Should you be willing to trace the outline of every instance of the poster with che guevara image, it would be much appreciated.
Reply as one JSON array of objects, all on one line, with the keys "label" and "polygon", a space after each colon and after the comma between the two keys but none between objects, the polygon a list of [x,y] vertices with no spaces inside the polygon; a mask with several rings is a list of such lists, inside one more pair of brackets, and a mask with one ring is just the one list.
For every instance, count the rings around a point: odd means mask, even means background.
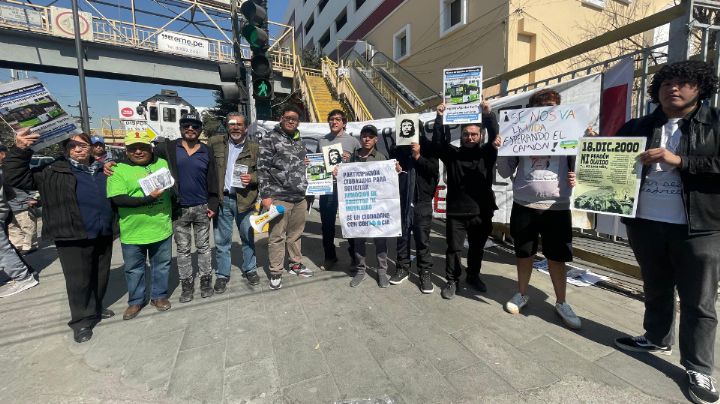
[{"label": "poster with che guevara image", "polygon": [[420,132],[419,123],[419,114],[401,114],[396,116],[395,120],[396,146],[403,146],[410,145],[413,143],[419,143],[419,136]]},{"label": "poster with che guevara image", "polygon": [[343,162],[343,152],[342,145],[339,143],[334,144],[322,147],[322,152],[324,160],[326,172],[328,173],[332,173],[335,167]]},{"label": "poster with che guevara image", "polygon": [[646,139],[642,137],[586,137],[580,139],[579,148],[575,169],[577,184],[573,189],[571,203],[572,209],[625,217],[635,217],[640,187],[642,166],[636,157],[645,150]]}]

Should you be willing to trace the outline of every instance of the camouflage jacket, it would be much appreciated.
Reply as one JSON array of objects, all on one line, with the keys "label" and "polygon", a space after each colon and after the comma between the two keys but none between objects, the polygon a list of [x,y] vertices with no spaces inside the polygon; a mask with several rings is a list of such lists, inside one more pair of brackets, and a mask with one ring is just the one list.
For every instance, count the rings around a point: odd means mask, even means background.
[{"label": "camouflage jacket", "polygon": [[307,186],[306,169],[304,161],[306,150],[300,138],[294,139],[282,132],[278,126],[274,130],[263,136],[261,140],[257,164],[257,173],[261,199],[271,198],[289,202],[298,202],[304,199]]}]

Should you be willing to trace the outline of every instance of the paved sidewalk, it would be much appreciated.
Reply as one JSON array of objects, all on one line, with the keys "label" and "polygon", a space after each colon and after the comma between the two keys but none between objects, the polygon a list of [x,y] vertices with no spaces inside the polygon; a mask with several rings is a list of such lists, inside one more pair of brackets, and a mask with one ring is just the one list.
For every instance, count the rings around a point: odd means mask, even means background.
[{"label": "paved sidewalk", "polygon": [[[502,311],[502,305],[515,291],[514,259],[499,248],[486,251],[483,273],[490,292],[480,295],[464,289],[453,301],[442,300],[439,293],[444,267],[442,223],[434,223],[435,293],[423,296],[415,284],[417,277],[383,290],[369,277],[357,288],[350,288],[346,272],[319,272],[308,280],[286,275],[281,291],[269,291],[265,275],[261,287],[249,288],[235,268],[227,293],[210,298],[179,304],[177,288],[170,299],[174,308],[162,314],[148,305],[134,321],[121,320],[127,299],[119,245],[116,241],[107,302],[118,315],[96,327],[94,339],[84,344],[74,344],[67,322],[68,311],[62,271],[51,246],[29,257],[30,262],[42,269],[40,286],[20,295],[0,300],[0,368],[3,372],[0,403],[167,403],[186,402],[331,403],[340,400],[387,397],[398,403],[447,403],[584,402],[635,403],[685,402],[686,375],[678,365],[678,352],[669,357],[630,355],[612,348],[615,336],[641,333],[643,303],[602,289],[569,287],[567,298],[583,321],[583,330],[574,333],[561,325],[553,310],[554,298],[549,277],[534,272],[529,305],[521,315],[513,316]],[[322,258],[319,218],[315,211],[309,218],[303,245],[309,267],[316,269]],[[345,241],[338,240],[341,270],[348,266]],[[259,264],[266,264],[266,240],[258,240]],[[232,249],[239,260],[239,248]]]}]

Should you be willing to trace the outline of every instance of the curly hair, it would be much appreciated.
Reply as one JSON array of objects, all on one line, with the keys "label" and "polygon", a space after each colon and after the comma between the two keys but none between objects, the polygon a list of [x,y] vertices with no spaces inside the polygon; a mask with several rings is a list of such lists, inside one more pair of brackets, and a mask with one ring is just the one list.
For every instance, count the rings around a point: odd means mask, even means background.
[{"label": "curly hair", "polygon": [[652,103],[659,103],[659,91],[663,82],[667,80],[678,79],[686,83],[690,83],[698,86],[700,100],[707,99],[717,92],[718,88],[718,79],[711,64],[702,61],[692,60],[687,60],[666,65],[654,75],[648,90],[648,94]]},{"label": "curly hair", "polygon": [[560,94],[556,91],[551,89],[542,89],[531,96],[529,100],[529,107],[538,107],[543,106],[546,102],[550,101],[554,101],[556,105],[561,105],[561,98]]}]

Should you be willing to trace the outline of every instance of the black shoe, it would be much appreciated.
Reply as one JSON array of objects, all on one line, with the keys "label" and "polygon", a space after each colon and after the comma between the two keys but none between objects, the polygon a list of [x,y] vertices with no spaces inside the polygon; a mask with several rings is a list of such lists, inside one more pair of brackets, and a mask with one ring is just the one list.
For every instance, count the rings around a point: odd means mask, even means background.
[{"label": "black shoe", "polygon": [[74,330],[74,338],[75,342],[80,343],[86,342],[90,340],[91,339],[93,335],[92,328],[88,327],[84,327],[76,330]]},{"label": "black shoe", "polygon": [[188,278],[181,281],[182,291],[178,301],[181,303],[186,303],[192,301],[194,296],[194,278]]},{"label": "black shoe", "polygon": [[409,273],[407,269],[403,268],[397,268],[395,273],[391,278],[389,282],[390,282],[390,284],[396,285],[401,284],[404,280],[408,278]]},{"label": "black shoe", "polygon": [[215,283],[214,288],[214,292],[218,294],[221,294],[225,292],[227,283],[228,283],[229,279],[225,278],[221,278],[217,277]]},{"label": "black shoe", "polygon": [[211,297],[214,293],[214,291],[212,287],[212,275],[202,275],[200,281],[200,285],[201,297],[204,298]]},{"label": "black shoe", "polygon": [[457,283],[454,281],[448,281],[443,287],[441,293],[442,298],[447,299],[449,300],[454,298],[456,293]]},{"label": "black shoe", "polygon": [[715,381],[712,377],[692,370],[688,370],[687,373],[689,380],[688,392],[691,399],[694,403],[702,404],[709,403],[715,403],[720,399],[720,395],[719,395],[715,385]]},{"label": "black shoe", "polygon": [[672,355],[672,346],[666,346],[656,345],[648,340],[643,334],[639,336],[631,337],[623,337],[615,339],[615,345],[619,348],[627,351],[647,353],[657,353],[665,355]]},{"label": "black shoe", "polygon": [[420,289],[422,293],[426,294],[430,294],[434,292],[434,286],[431,279],[431,275],[429,271],[424,271],[419,273],[420,283]]},{"label": "black shoe", "polygon": [[473,278],[468,278],[467,277],[466,282],[476,290],[482,293],[484,293],[488,290],[484,282],[478,277],[471,277]]},{"label": "black shoe", "polygon": [[112,310],[108,309],[102,309],[100,316],[103,319],[108,319],[114,316],[115,314]]},{"label": "black shoe", "polygon": [[324,260],[323,264],[321,265],[320,269],[324,271],[328,271],[332,270],[335,265],[338,261],[338,257],[326,257]]},{"label": "black shoe", "polygon": [[247,273],[246,274],[246,278],[248,282],[251,286],[256,286],[260,284],[260,278],[256,271],[252,271]]}]

